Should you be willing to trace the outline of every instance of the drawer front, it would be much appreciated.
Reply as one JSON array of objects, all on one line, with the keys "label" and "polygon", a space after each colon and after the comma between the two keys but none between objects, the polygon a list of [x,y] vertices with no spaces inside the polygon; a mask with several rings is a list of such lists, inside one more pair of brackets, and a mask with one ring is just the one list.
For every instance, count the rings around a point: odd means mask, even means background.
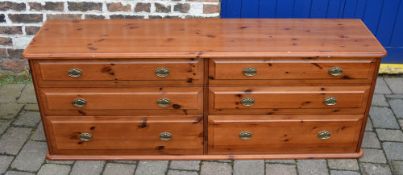
[{"label": "drawer front", "polygon": [[362,116],[358,115],[334,115],[326,117],[320,116],[286,116],[282,115],[264,116],[255,115],[253,116],[209,116],[208,137],[208,154],[274,154],[279,153],[283,154],[294,153],[339,153],[356,152],[362,124]]},{"label": "drawer front", "polygon": [[330,113],[334,114],[341,113],[361,113],[365,111],[369,90],[369,86],[323,86],[319,87],[315,86],[295,86],[293,87],[210,87],[210,113],[215,114],[271,114],[287,114],[310,113],[315,113],[325,114]]},{"label": "drawer front", "polygon": [[147,88],[62,88],[44,88],[40,89],[40,98],[44,107],[46,115],[128,115],[165,114],[202,114],[202,102],[203,96],[201,87],[149,87]]},{"label": "drawer front", "polygon": [[170,117],[133,117],[111,116],[88,117],[84,118],[77,116],[61,117],[63,116],[51,116],[46,118],[47,130],[52,148],[51,151],[54,154],[82,154],[86,155],[95,154],[107,155],[120,154],[203,154],[203,135],[202,116]]},{"label": "drawer front", "polygon": [[[210,81],[227,80],[302,80],[306,81],[313,80],[363,80],[369,83],[372,78],[373,72],[375,69],[376,60],[370,59],[333,59],[329,58],[315,59],[294,58],[292,59],[215,59],[210,59],[210,68],[209,77]],[[237,83],[243,83],[241,81]]]},{"label": "drawer front", "polygon": [[203,74],[203,65],[202,60],[198,59],[149,59],[145,60],[109,60],[91,60],[51,61],[37,61],[35,67],[40,71],[40,80],[47,81],[73,81],[82,82],[83,81],[89,83],[88,81],[154,81],[157,83],[160,81],[170,81],[191,83],[202,82]]}]

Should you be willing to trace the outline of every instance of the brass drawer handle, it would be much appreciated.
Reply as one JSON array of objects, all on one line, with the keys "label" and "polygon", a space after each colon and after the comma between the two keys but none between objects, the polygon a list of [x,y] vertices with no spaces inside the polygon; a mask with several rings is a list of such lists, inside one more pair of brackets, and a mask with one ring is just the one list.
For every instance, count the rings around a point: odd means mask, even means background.
[{"label": "brass drawer handle", "polygon": [[319,131],[317,135],[318,138],[322,140],[326,140],[331,138],[331,133],[329,131],[325,130],[321,131]]},{"label": "brass drawer handle", "polygon": [[251,98],[245,97],[247,98],[242,98],[240,101],[240,103],[244,106],[249,107],[254,105],[255,101],[253,98]]},{"label": "brass drawer handle", "polygon": [[85,142],[87,142],[91,140],[92,138],[92,134],[90,133],[83,132],[85,133],[80,133],[79,137],[80,141]]},{"label": "brass drawer handle", "polygon": [[256,75],[257,73],[257,72],[256,68],[248,67],[249,68],[244,68],[243,71],[243,75],[248,77],[252,77]]},{"label": "brass drawer handle", "polygon": [[253,134],[251,133],[253,132],[247,131],[241,131],[239,135],[239,138],[242,140],[250,140],[251,139]]},{"label": "brass drawer handle", "polygon": [[328,73],[328,74],[336,77],[339,76],[343,75],[343,69],[340,67],[336,67],[338,66],[329,68]]},{"label": "brass drawer handle", "polygon": [[328,106],[332,106],[336,105],[337,102],[336,97],[326,97],[324,100],[324,104]]},{"label": "brass drawer handle", "polygon": [[85,99],[81,98],[77,98],[73,100],[72,105],[76,107],[80,108],[84,107],[87,103],[87,101]]},{"label": "brass drawer handle", "polygon": [[163,132],[161,132],[160,135],[160,140],[163,141],[170,141],[172,138],[172,133],[165,131]]},{"label": "brass drawer handle", "polygon": [[68,76],[73,78],[77,78],[81,76],[82,74],[82,70],[77,68],[73,68],[69,70],[68,71]]},{"label": "brass drawer handle", "polygon": [[169,106],[171,102],[170,99],[166,98],[161,98],[156,101],[156,102],[159,107],[168,107]]},{"label": "brass drawer handle", "polygon": [[168,76],[170,72],[168,68],[160,67],[161,68],[157,68],[155,71],[155,74],[157,77],[164,78]]}]

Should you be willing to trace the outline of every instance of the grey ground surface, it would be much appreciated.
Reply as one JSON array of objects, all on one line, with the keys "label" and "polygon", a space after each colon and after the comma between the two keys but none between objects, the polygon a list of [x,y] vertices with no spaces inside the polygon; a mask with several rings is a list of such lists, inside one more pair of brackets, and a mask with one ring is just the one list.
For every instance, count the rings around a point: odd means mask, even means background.
[{"label": "grey ground surface", "polygon": [[50,161],[44,160],[47,148],[42,126],[33,90],[32,84],[9,84],[0,86],[0,174],[15,175],[30,175],[34,174],[47,175],[95,175],[99,174],[112,175],[197,175],[264,175],[324,175],[328,174],[335,175],[391,175],[403,175],[403,77],[379,76],[377,84],[363,143],[364,155],[361,159],[329,159],[307,160],[255,160],[247,161],[243,160],[195,161]]}]

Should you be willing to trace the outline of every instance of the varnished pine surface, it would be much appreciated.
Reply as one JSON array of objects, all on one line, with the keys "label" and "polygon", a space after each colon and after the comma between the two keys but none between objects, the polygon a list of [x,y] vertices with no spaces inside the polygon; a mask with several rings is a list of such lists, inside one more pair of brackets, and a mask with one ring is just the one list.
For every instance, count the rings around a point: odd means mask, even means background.
[{"label": "varnished pine surface", "polygon": [[[48,21],[25,52],[25,56],[30,60],[36,92],[37,92],[49,148],[48,159],[218,159],[259,159],[298,158],[333,158],[358,157],[362,155],[360,147],[376,78],[377,67],[385,51],[359,20],[315,20],[287,19],[283,20],[267,19],[192,19],[186,20],[170,19],[168,20],[130,20]],[[227,115],[233,120],[240,120],[233,115],[245,115],[262,114],[266,115],[285,114],[299,115],[304,114],[320,115],[320,119],[324,119],[325,126],[338,121],[341,127],[341,118],[333,116],[342,114],[351,115],[364,113],[364,117],[353,127],[361,129],[354,139],[354,145],[337,151],[327,151],[322,147],[313,145],[318,152],[308,151],[299,153],[272,149],[260,152],[256,149],[244,150],[240,147],[231,154],[226,148],[209,148],[209,131],[208,127],[209,115]],[[85,130],[86,125],[101,123],[98,119],[88,119],[89,115],[102,115],[113,118],[119,115],[163,116],[175,123],[180,115],[199,115],[203,113],[203,136],[204,143],[198,144],[197,149],[179,150],[168,150],[173,155],[152,155],[156,150],[140,152],[128,149],[116,152],[108,150],[96,149],[90,154],[79,146],[75,150],[54,152],[58,149],[51,138],[63,139],[64,135],[56,135],[52,130],[51,115],[62,115],[69,119],[61,122],[81,123]],[[348,93],[356,86],[367,87],[361,107],[336,109],[327,108],[309,109],[256,109],[246,110],[236,109],[235,102],[222,104],[231,107],[222,111],[215,110],[209,111],[214,103],[209,98],[209,89],[238,89],[242,96],[251,94],[241,87],[253,87],[259,85],[266,93],[272,85],[280,87],[321,86],[338,86],[347,88]],[[159,110],[151,113],[143,107],[133,110],[133,104],[112,103],[121,106],[131,106],[128,110],[116,109],[112,111],[96,110],[72,113],[64,113],[60,110],[55,110],[56,113],[46,113],[48,104],[42,93],[49,90],[63,96],[70,94],[60,90],[67,89],[70,93],[82,89],[87,89],[90,94],[97,93],[111,87],[132,88],[145,88],[147,93],[151,90],[150,85],[154,88],[175,89],[198,89],[197,102],[198,109],[192,110]],[[154,77],[154,68],[135,68],[137,64],[155,61],[155,66],[163,66],[181,58],[186,58],[183,66],[176,64],[172,71],[175,76],[160,80]],[[67,68],[80,66],[84,73],[81,80],[67,77]],[[246,78],[242,75],[243,66],[258,67],[258,76]],[[338,66],[343,68],[343,76],[333,77],[327,74],[330,66]],[[184,107],[193,103],[181,93]],[[130,67],[122,67],[114,62],[131,62]],[[67,108],[72,105],[69,99],[61,108]],[[148,106],[156,105],[152,98]],[[100,127],[97,132],[108,133]],[[111,124],[105,124],[105,128],[113,128]],[[78,115],[75,119],[65,115]],[[224,129],[233,125],[225,123]],[[103,103],[96,103],[101,110]],[[103,140],[96,137],[94,143]],[[136,71],[140,71],[143,76],[139,77]],[[133,126],[128,123],[121,122],[126,126]],[[189,69],[191,65],[195,65],[194,70]],[[276,124],[293,121],[285,120]],[[314,123],[307,121],[306,126]],[[257,123],[263,127],[266,123]],[[300,143],[306,146],[308,141]],[[74,63],[66,66],[65,62]],[[175,151],[186,151],[179,154]],[[114,97],[116,102],[122,101]],[[40,63],[46,63],[44,68]],[[356,66],[349,63],[361,64]],[[136,91],[130,90],[131,95]]]},{"label": "varnished pine surface", "polygon": [[56,21],[48,20],[25,51],[24,56],[29,59],[70,58],[179,58],[200,57],[204,58],[215,57],[288,57],[292,56],[305,57],[315,57],[319,56],[328,57],[383,57],[386,52],[376,39],[360,20],[350,19],[250,19],[166,19],[162,20],[76,20],[72,21],[60,20]]},{"label": "varnished pine surface", "polygon": [[[269,115],[265,116],[259,115],[209,115],[209,125],[208,138],[209,154],[265,154],[282,154],[287,153],[291,154],[338,153],[350,153],[356,151],[356,146],[358,141],[358,137],[362,124],[362,115],[331,115],[327,116],[313,115]],[[324,131],[331,133],[330,139],[321,140],[317,134]],[[240,139],[240,132],[248,132],[252,135],[247,139]]]},{"label": "varnished pine surface", "polygon": [[363,155],[363,151],[361,149],[357,152],[351,153],[337,153],[315,154],[266,154],[244,155],[237,154],[229,155],[121,155],[117,156],[113,155],[56,155],[47,154],[47,159],[52,160],[221,160],[225,159],[234,160],[241,160],[245,159],[249,160],[272,159],[308,159],[331,158],[358,158]]}]

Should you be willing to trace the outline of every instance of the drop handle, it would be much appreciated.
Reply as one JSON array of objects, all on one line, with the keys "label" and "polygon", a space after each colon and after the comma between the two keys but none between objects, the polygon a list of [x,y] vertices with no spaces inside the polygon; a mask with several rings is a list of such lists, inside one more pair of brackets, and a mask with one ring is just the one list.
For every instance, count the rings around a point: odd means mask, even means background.
[{"label": "drop handle", "polygon": [[317,135],[318,138],[322,140],[327,140],[331,138],[331,132],[326,130],[322,130],[324,131],[319,131]]},{"label": "drop handle", "polygon": [[328,73],[330,75],[336,77],[342,76],[343,74],[343,69],[340,67],[334,66],[336,67],[333,67],[329,68]]},{"label": "drop handle", "polygon": [[82,77],[81,76],[82,74],[82,70],[78,68],[73,68],[69,69],[67,73],[69,77],[74,78]]},{"label": "drop handle", "polygon": [[337,104],[337,100],[336,97],[326,97],[324,100],[324,104],[328,106],[333,106]]},{"label": "drop handle", "polygon": [[157,100],[156,103],[159,107],[163,107],[163,108],[167,107],[171,104],[171,100],[167,98],[161,98]]},{"label": "drop handle", "polygon": [[72,101],[72,105],[75,107],[80,108],[84,107],[87,103],[87,101],[83,98],[77,98]]},{"label": "drop handle", "polygon": [[83,132],[85,133],[80,133],[79,137],[80,141],[85,142],[91,141],[92,139],[92,134],[91,133]]},{"label": "drop handle", "polygon": [[250,140],[251,139],[253,135],[252,132],[248,131],[241,131],[239,134],[239,138],[242,140]]},{"label": "drop handle", "polygon": [[158,67],[160,68],[156,68],[155,73],[156,76],[162,78],[168,77],[170,72],[168,68],[162,67]]},{"label": "drop handle", "polygon": [[243,106],[248,107],[253,106],[255,104],[255,100],[253,98],[245,97],[247,98],[242,98],[240,101],[240,102]]},{"label": "drop handle", "polygon": [[252,67],[247,67],[249,68],[244,68],[243,71],[243,75],[247,77],[252,77],[256,75],[257,73],[257,69]]},{"label": "drop handle", "polygon": [[163,132],[161,132],[160,135],[160,140],[163,141],[170,141],[172,138],[172,133],[165,131]]}]

